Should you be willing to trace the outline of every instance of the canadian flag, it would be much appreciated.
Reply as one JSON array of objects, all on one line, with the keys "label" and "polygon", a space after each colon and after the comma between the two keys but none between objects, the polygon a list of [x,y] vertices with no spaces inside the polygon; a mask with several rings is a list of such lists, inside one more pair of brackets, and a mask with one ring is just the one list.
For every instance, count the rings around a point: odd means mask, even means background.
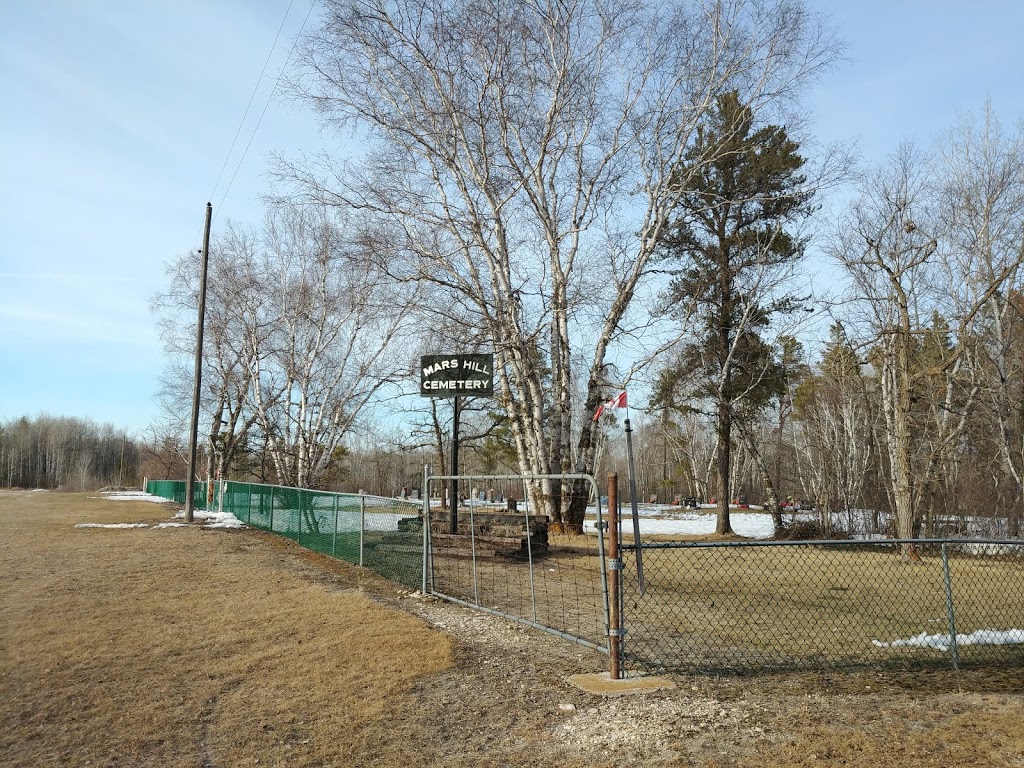
[{"label": "canadian flag", "polygon": [[623,391],[607,402],[598,407],[593,419],[594,421],[598,420],[606,408],[627,408],[627,393]]}]

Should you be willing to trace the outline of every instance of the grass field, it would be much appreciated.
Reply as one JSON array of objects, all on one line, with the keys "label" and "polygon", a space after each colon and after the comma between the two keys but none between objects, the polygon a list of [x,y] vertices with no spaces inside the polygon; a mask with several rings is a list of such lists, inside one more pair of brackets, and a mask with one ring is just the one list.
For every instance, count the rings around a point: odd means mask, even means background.
[{"label": "grass field", "polygon": [[286,539],[250,530],[156,529],[75,529],[77,523],[153,523],[167,520],[173,511],[152,503],[107,501],[83,494],[0,492],[0,764],[7,766],[586,766],[590,768],[623,765],[735,767],[844,765],[877,768],[1024,767],[1024,683],[1018,671],[763,675],[745,678],[681,677],[675,690],[639,699],[603,699],[567,684],[568,674],[602,669],[603,656],[552,637],[442,603],[422,600],[367,571],[302,550]]},{"label": "grass field", "polygon": [[3,723],[0,727],[0,763],[7,765],[342,765],[354,750],[373,755],[378,764],[406,763],[408,741],[389,738],[396,730],[387,713],[414,681],[451,665],[451,640],[413,617],[379,605],[358,592],[360,573],[333,574],[330,588],[279,564],[286,555],[245,533],[191,529],[74,529],[76,522],[109,523],[167,520],[171,513],[165,506],[142,502],[109,502],[80,495],[3,493],[0,498],[3,531],[2,624]]}]

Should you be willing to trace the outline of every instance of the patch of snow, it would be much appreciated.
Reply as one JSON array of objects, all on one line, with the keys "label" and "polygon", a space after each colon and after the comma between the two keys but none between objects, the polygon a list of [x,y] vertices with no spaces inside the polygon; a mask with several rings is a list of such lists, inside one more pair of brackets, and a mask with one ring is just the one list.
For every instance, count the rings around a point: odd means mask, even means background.
[{"label": "patch of snow", "polygon": [[173,522],[166,522],[155,525],[154,528],[160,529],[169,528],[173,528],[190,527],[190,524],[182,522],[183,523]]},{"label": "patch of snow", "polygon": [[105,529],[122,529],[143,528],[147,528],[150,526],[145,523],[133,523],[111,524],[81,523],[76,525],[73,527],[80,529],[92,528]]},{"label": "patch of snow", "polygon": [[980,556],[1009,556],[1024,557],[1024,542],[1018,544],[1010,543],[1003,544],[959,542],[952,547],[953,551],[960,552],[971,555]]},{"label": "patch of snow", "polygon": [[[1024,629],[995,630],[991,629],[983,629],[967,634],[956,633],[956,642],[958,646],[977,645],[1003,645],[1024,643]],[[929,635],[923,632],[914,637],[886,642],[872,640],[873,645],[882,648],[911,647],[931,648],[942,651],[948,651],[951,646],[951,635],[945,634]]]},{"label": "patch of snow", "polygon": [[104,493],[98,497],[89,497],[92,498],[101,498],[105,500],[126,501],[146,501],[158,503],[174,503],[167,499],[141,491],[131,491],[125,492],[120,492]]},{"label": "patch of snow", "polygon": [[[194,520],[202,520],[206,521],[205,527],[212,528],[242,528],[246,527],[244,523],[232,514],[212,511],[194,510],[193,514]],[[175,519],[183,519],[185,515],[184,510],[175,514]]]},{"label": "patch of snow", "polygon": [[[679,512],[677,508],[664,507],[658,511],[649,506],[637,509],[641,535],[705,535],[714,533],[717,519],[716,515],[693,511]],[[774,531],[771,515],[758,512],[737,512],[730,514],[730,519],[733,530],[736,534],[744,537],[758,539],[769,539]],[[621,529],[626,537],[632,534],[632,515],[627,508],[624,512]],[[584,533],[596,533],[596,520],[584,520]]]}]

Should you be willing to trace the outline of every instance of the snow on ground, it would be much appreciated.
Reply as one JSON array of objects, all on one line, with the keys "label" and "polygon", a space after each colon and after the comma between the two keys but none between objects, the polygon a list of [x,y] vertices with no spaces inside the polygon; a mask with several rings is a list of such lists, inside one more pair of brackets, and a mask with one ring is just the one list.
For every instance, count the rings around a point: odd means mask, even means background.
[{"label": "snow on ground", "polygon": [[[957,646],[977,645],[996,645],[1019,644],[1024,643],[1024,630],[1020,629],[999,630],[983,629],[967,634],[956,633],[956,640]],[[951,646],[951,636],[947,634],[929,635],[923,632],[914,637],[886,642],[871,640],[874,645],[881,648],[910,647],[931,648],[942,651],[948,651]]]},{"label": "snow on ground", "polygon": [[[195,521],[202,524],[206,528],[242,528],[246,527],[239,519],[229,513],[211,511],[195,510],[193,516]],[[105,493],[99,497],[94,497],[108,500],[129,501],[149,501],[161,503],[173,503],[166,499],[140,491]],[[93,528],[102,529],[127,529],[150,528],[148,523],[127,523],[113,524],[79,523],[74,528],[85,529]],[[181,527],[188,527],[190,523],[173,521],[158,524],[151,526],[157,529]],[[175,520],[183,520],[185,514],[183,510],[175,514]]]},{"label": "snow on ground", "polygon": [[141,491],[119,491],[115,492],[102,492],[102,496],[89,498],[101,498],[105,500],[126,501],[146,501],[158,503],[172,503],[170,500]]},{"label": "snow on ground", "polygon": [[[242,528],[246,527],[244,523],[233,515],[229,513],[212,511],[194,510],[193,515],[194,519],[200,521],[206,521],[204,527],[211,528]],[[181,511],[175,515],[175,519],[184,519],[185,512]],[[167,527],[171,527],[171,524],[163,524]]]},{"label": "snow on ground", "polygon": [[[638,517],[641,535],[705,535],[714,533],[717,519],[713,507],[707,506],[697,509],[680,510],[677,506],[638,504]],[[730,520],[734,532],[741,536],[756,539],[769,539],[774,531],[771,516],[765,512],[737,508],[731,511]],[[632,513],[627,505],[622,512],[622,531],[628,536],[632,531]],[[584,522],[584,533],[596,533],[596,510],[590,509],[587,518]],[[603,516],[607,518],[607,512],[602,509]]]}]

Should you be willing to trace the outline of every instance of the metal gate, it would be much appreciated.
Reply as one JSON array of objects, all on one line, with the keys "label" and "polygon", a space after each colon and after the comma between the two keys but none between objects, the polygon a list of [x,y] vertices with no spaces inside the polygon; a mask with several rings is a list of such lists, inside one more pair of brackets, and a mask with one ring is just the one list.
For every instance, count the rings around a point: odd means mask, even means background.
[{"label": "metal gate", "polygon": [[[594,477],[586,474],[488,475],[431,476],[428,469],[424,474],[423,518],[425,540],[423,586],[424,593],[510,619],[603,652],[608,653],[609,605],[603,517],[600,492]],[[588,482],[593,513],[595,534],[579,536],[551,532],[546,515],[530,506],[529,483]],[[455,479],[467,489],[452,501],[457,509],[458,524],[452,527],[448,514],[431,505],[432,489],[439,489],[442,504],[445,486]],[[507,490],[522,484],[522,493]]]}]

